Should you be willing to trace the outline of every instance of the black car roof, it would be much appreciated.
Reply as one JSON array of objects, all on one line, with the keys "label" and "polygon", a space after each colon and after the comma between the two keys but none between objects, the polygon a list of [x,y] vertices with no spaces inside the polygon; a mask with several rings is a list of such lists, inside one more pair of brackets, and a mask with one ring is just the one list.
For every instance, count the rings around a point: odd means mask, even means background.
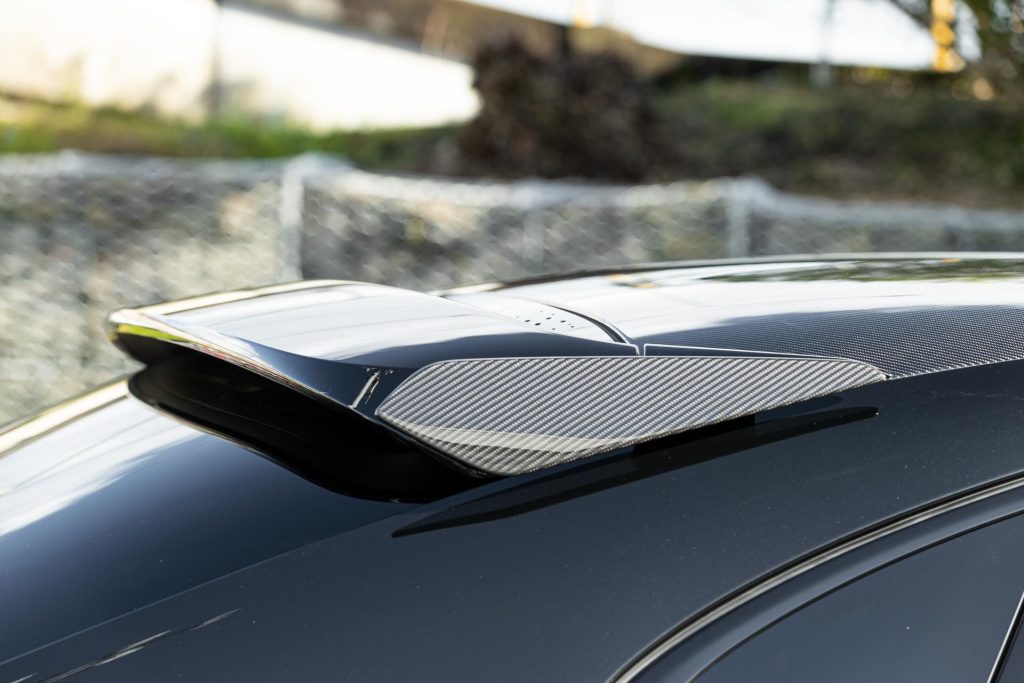
[{"label": "black car roof", "polygon": [[1024,255],[916,255],[910,254],[653,265],[532,281],[482,285],[439,292],[435,296],[364,283],[319,281],[161,305],[140,310],[157,314],[178,313],[189,324],[301,356],[382,365],[421,366],[454,356],[467,358],[536,355],[623,355],[633,346],[663,345],[846,358],[873,364],[894,378],[1024,357]]},{"label": "black car roof", "polygon": [[876,381],[1024,358],[1024,314],[1020,294],[1019,259],[915,258],[675,267],[574,278],[556,282],[431,295],[360,283],[323,283],[167,316],[155,309],[124,310],[110,316],[113,339],[136,359],[152,364],[184,348],[231,363],[318,401],[326,401],[382,429],[409,437],[457,468],[481,475],[517,474]]},{"label": "black car roof", "polygon": [[[615,327],[625,339],[635,343],[701,346],[844,357],[871,363],[895,378],[1023,357],[1024,344],[1024,258],[1017,256],[906,255],[902,256],[854,256],[824,260],[813,259],[632,269],[542,283],[502,286],[492,294],[541,301],[585,313]],[[459,297],[470,303],[475,294]]]},{"label": "black car roof", "polygon": [[[424,502],[368,504],[376,510],[315,538],[271,544],[279,556],[238,553],[255,547],[263,529],[203,529],[202,557],[192,557],[185,529],[200,509],[175,509],[173,499],[215,501],[240,520],[256,503],[234,485],[258,470],[239,449],[205,464],[193,437],[162,443],[116,470],[91,471],[103,449],[80,456],[64,476],[81,477],[67,503],[0,537],[0,574],[23,586],[4,614],[31,627],[32,653],[0,663],[0,676],[55,675],[101,659],[154,634],[173,634],[111,662],[110,675],[153,680],[226,676],[244,680],[317,679],[326,671],[354,680],[608,680],[667,635],[737,592],[841,542],[944,501],[1024,476],[1018,436],[1024,364],[992,352],[976,367],[920,373],[852,389],[518,477],[493,480]],[[744,295],[714,298],[711,291],[753,282],[766,297],[795,285],[780,319],[804,306],[868,300],[860,310],[887,318],[927,297],[946,313],[968,305],[1016,308],[1021,260],[916,258],[898,259],[668,268],[487,289],[484,293],[569,309],[638,341],[688,331],[665,317],[669,300],[696,310],[756,309]],[[276,497],[272,512],[296,539],[314,514],[354,515],[324,499],[289,516],[290,502],[305,486],[268,469],[265,497]],[[131,610],[88,629],[89,597],[119,590],[97,565],[96,548],[116,550],[118,574],[133,576]],[[64,628],[55,585],[84,597],[73,628]],[[22,495],[60,501],[61,478],[32,478]],[[875,296],[828,296],[835,283],[866,285]],[[254,309],[260,300],[205,309],[210,316]],[[127,398],[131,412],[160,423],[169,419]],[[48,451],[50,434],[32,434],[33,459]],[[131,538],[99,534],[135,521]],[[990,331],[1006,343],[1021,339],[1010,326]],[[609,303],[621,295],[629,315],[616,315]],[[812,317],[819,333],[835,323],[826,316]],[[913,352],[923,360],[935,349],[914,344]],[[18,458],[3,457],[0,470],[19,467]],[[162,475],[181,466],[170,488]],[[942,348],[972,342],[950,336]],[[364,448],[345,441],[344,456]],[[882,347],[902,339],[879,338]],[[208,491],[188,486],[208,481]],[[128,428],[118,438],[133,441]]]},{"label": "black car roof", "polygon": [[[151,635],[182,629],[172,642],[156,642],[110,665],[110,676],[154,680],[210,678],[212,672],[244,680],[317,679],[326,671],[347,680],[608,680],[668,634],[735,593],[792,564],[892,520],[1024,474],[1019,448],[1021,361],[883,382],[757,416],[751,420],[684,434],[677,439],[488,484],[374,520],[170,597],[158,581],[134,595],[135,605],[155,603],[73,636],[59,628],[61,611],[29,578],[34,573],[64,583],[84,595],[106,580],[102,572],[82,576],[78,560],[44,564],[56,528],[76,529],[81,522],[75,511],[89,504],[94,520],[140,518],[159,529],[186,512],[164,506],[140,516],[136,510],[151,506],[145,491],[105,485],[85,495],[80,503],[4,539],[18,546],[0,554],[0,569],[24,588],[7,614],[55,643],[0,666],[3,676],[53,675],[102,658]],[[192,571],[186,536],[160,550],[114,542],[124,569],[162,556],[179,577]],[[187,442],[153,453],[159,464],[189,466],[180,479],[204,480],[201,460],[180,458]],[[218,486],[231,486],[230,471],[218,474]],[[14,562],[21,568],[15,574],[2,566]],[[88,543],[73,552],[94,553]]]}]

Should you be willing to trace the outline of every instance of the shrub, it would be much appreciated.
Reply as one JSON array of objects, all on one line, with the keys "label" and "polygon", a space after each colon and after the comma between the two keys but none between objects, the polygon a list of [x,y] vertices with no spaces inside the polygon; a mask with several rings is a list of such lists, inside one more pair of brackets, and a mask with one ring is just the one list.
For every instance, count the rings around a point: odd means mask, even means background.
[{"label": "shrub", "polygon": [[623,59],[607,54],[572,54],[546,57],[535,54],[513,39],[483,48],[474,59],[475,83],[483,104],[479,115],[462,132],[459,138],[460,157],[466,172],[502,176],[585,177],[616,180],[635,180],[645,176],[651,163],[653,119],[650,88]]}]

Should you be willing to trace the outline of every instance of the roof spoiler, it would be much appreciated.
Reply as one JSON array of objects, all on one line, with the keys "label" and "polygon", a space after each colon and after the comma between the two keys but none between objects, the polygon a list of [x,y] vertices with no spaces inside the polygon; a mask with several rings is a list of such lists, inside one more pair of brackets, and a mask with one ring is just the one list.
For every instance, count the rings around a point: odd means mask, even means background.
[{"label": "roof spoiler", "polygon": [[109,336],[126,354],[149,365],[183,352],[198,352],[260,376],[317,401],[341,409],[420,444],[456,468],[482,475],[515,475],[886,379],[875,366],[845,359],[760,354],[756,352],[664,346],[645,347],[536,330],[528,324],[459,302],[401,289],[351,282],[319,282],[230,298],[232,302],[184,310],[173,305],[115,311],[108,318]]}]

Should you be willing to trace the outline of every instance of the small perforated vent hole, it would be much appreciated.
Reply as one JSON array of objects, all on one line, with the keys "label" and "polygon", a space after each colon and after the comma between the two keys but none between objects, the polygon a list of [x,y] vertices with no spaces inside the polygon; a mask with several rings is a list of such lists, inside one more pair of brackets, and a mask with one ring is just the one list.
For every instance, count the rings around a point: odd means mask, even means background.
[{"label": "small perforated vent hole", "polygon": [[490,293],[474,293],[463,295],[454,295],[449,298],[486,310],[514,321],[533,331],[594,339],[604,341],[611,339],[618,341],[617,337],[610,335],[606,329],[583,316],[540,301],[536,301]]},{"label": "small perforated vent hole", "polygon": [[546,331],[567,332],[578,328],[578,324],[573,320],[574,316],[556,308],[542,306],[531,310],[517,311],[508,311],[502,313],[534,327],[538,327]]}]

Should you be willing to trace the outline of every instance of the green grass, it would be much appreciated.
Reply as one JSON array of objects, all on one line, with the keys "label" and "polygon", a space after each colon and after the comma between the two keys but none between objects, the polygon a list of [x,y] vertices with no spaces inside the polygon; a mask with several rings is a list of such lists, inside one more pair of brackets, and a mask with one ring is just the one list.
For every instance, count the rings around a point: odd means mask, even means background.
[{"label": "green grass", "polygon": [[393,170],[420,169],[427,167],[436,145],[455,134],[452,128],[414,129],[321,133],[279,124],[257,124],[239,119],[226,118],[203,124],[164,120],[150,115],[112,110],[90,110],[83,107],[0,100],[0,153],[40,153],[69,148],[102,153],[152,155],[175,157],[262,158],[284,157],[311,151],[344,155],[362,167]]},{"label": "green grass", "polygon": [[[918,84],[911,94],[897,94],[886,84],[855,85],[851,83],[817,91],[801,84],[726,80],[678,85],[658,93],[656,102],[658,145],[648,162],[650,181],[756,174],[783,190],[836,197],[954,202],[970,206],[1024,207],[1024,112],[1005,103],[955,100],[946,84]],[[193,157],[246,158],[284,157],[310,151],[344,155],[361,167],[375,170],[438,172],[437,159],[446,158],[446,172],[461,172],[451,154],[438,154],[439,146],[453,149],[458,128],[319,133],[285,125],[262,124],[230,118],[199,125],[162,120],[147,114],[0,100],[0,153],[48,152],[68,148],[106,153]]]},{"label": "green grass", "polygon": [[771,85],[733,81],[684,86],[659,98],[658,112],[666,142],[676,153],[659,168],[659,175],[707,177],[742,174],[757,175],[786,190],[843,196],[956,201],[968,204],[1024,205],[1024,112],[1002,103],[956,100],[945,87],[920,86],[910,94],[898,95],[881,86],[844,85],[823,91],[791,84]]}]

